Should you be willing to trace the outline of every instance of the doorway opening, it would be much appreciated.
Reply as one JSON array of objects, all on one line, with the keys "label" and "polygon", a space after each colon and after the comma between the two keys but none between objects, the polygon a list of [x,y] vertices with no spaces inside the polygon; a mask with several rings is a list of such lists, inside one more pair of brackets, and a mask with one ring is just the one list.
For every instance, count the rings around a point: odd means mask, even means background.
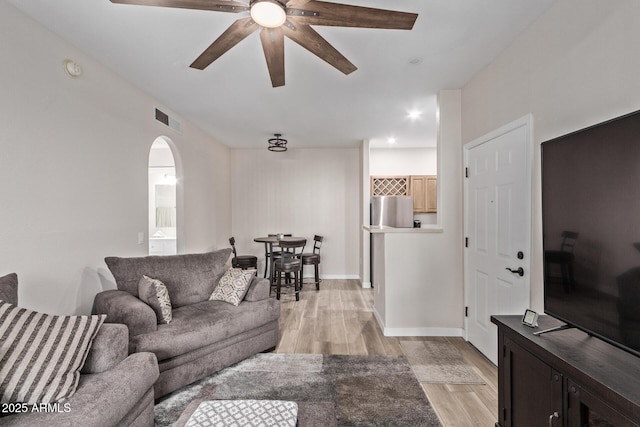
[{"label": "doorway opening", "polygon": [[172,149],[172,143],[168,138],[161,136],[154,141],[149,152],[148,174],[149,226],[149,255],[170,255],[177,254],[177,243],[178,229],[177,214],[177,179],[175,158]]}]

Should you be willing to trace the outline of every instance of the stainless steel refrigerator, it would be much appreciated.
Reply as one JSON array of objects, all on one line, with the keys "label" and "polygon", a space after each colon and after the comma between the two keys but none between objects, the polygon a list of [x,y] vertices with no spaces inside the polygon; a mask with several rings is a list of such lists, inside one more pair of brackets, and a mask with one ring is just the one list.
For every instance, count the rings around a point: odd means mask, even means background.
[{"label": "stainless steel refrigerator", "polygon": [[376,226],[387,226],[399,228],[413,228],[413,196],[373,196],[371,199],[371,225]]}]

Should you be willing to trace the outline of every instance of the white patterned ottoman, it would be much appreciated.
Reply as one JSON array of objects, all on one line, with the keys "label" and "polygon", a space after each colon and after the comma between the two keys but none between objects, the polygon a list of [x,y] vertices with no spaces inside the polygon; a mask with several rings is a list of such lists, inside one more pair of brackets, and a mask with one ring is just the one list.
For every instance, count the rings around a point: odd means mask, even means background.
[{"label": "white patterned ottoman", "polygon": [[295,427],[297,423],[298,406],[295,402],[275,400],[210,400],[212,401],[194,402],[189,404],[175,425],[189,427],[291,427]]}]

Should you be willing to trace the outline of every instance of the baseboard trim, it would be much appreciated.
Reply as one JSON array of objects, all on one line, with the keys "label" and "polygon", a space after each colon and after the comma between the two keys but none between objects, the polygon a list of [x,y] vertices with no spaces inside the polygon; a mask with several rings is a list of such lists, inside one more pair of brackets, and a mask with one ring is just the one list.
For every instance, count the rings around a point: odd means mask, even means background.
[{"label": "baseboard trim", "polygon": [[436,337],[463,337],[464,332],[462,328],[441,328],[426,327],[422,328],[383,328],[383,332],[384,336],[402,337],[403,336],[416,336],[427,337],[431,336]]},{"label": "baseboard trim", "polygon": [[380,328],[384,331],[384,323],[381,318],[375,306],[375,304],[372,311],[374,316]]},{"label": "baseboard trim", "polygon": [[375,307],[373,309],[373,314],[382,331],[384,336],[395,337],[400,337],[404,336],[409,337],[427,337],[431,336],[436,337],[464,337],[464,329],[460,328],[435,328],[431,327],[411,328],[389,328],[385,327],[379,314]]}]

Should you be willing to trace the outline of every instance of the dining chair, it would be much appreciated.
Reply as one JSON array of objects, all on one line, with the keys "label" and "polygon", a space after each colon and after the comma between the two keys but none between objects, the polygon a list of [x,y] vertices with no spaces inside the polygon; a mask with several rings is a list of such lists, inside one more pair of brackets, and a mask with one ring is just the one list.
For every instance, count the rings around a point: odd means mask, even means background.
[{"label": "dining chair", "polygon": [[284,241],[278,242],[281,249],[281,257],[275,260],[273,264],[274,268],[274,276],[276,283],[276,297],[279,301],[282,291],[282,280],[284,275],[286,287],[293,287],[296,301],[299,301],[299,294],[302,284],[302,264],[301,255],[306,245],[306,239],[298,239],[300,240]]},{"label": "dining chair", "polygon": [[[317,291],[320,287],[319,266],[321,259],[320,254],[320,250],[323,240],[323,236],[315,235],[314,238],[314,244],[312,252],[308,253],[301,253],[302,268],[303,270],[305,265],[314,265],[314,282],[310,282],[315,284]],[[303,271],[301,271],[302,276]]]},{"label": "dining chair", "polygon": [[[278,243],[273,244],[265,244],[265,266],[264,277],[267,278],[267,270],[270,265],[271,267],[270,272],[270,276],[272,284],[274,283],[274,279],[273,262],[277,259],[281,257],[282,251],[278,250],[274,251],[273,246],[279,247]],[[292,233],[278,233],[276,234],[268,234],[268,237],[292,237]]]},{"label": "dining chair", "polygon": [[250,268],[257,269],[257,257],[252,255],[237,255],[235,244],[235,238],[232,236],[229,240],[232,250],[234,256],[232,259],[232,267],[236,268],[240,268],[245,270]]}]

